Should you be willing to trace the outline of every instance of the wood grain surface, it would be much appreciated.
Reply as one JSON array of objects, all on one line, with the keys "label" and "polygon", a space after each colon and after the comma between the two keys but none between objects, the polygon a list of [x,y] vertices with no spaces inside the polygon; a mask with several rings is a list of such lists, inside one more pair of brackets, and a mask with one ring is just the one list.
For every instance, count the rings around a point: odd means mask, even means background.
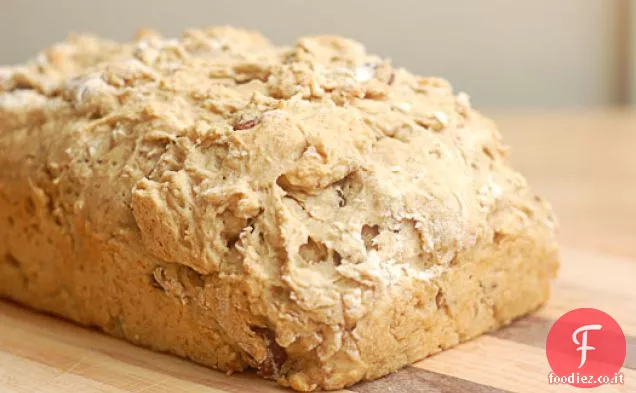
[{"label": "wood grain surface", "polygon": [[[565,312],[578,307],[593,307],[606,311],[618,321],[627,336],[628,350],[623,369],[625,384],[595,388],[601,392],[636,392],[636,112],[621,111],[577,113],[527,114],[495,116],[507,144],[512,147],[511,162],[527,176],[534,190],[552,203],[560,220],[563,264],[549,304],[532,315],[517,321],[507,328],[488,334],[431,357],[385,378],[352,386],[346,392],[375,393],[410,392],[460,393],[465,392],[546,392],[577,391],[573,387],[547,384],[549,369],[544,350],[546,335],[554,320]],[[8,302],[0,302],[0,393],[65,392],[206,392],[284,392],[287,391],[250,373],[228,376],[174,357],[149,351],[52,317],[39,314]]]}]

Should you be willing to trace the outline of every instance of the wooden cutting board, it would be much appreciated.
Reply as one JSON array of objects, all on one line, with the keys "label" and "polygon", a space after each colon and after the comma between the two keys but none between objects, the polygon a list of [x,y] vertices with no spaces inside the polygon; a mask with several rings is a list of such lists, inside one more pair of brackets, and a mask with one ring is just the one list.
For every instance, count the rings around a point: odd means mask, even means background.
[{"label": "wooden cutting board", "polygon": [[[563,264],[550,301],[544,308],[504,329],[488,334],[431,357],[380,380],[355,385],[344,392],[379,393],[404,392],[530,392],[577,391],[569,386],[549,385],[547,377],[550,370],[545,354],[546,335],[555,319],[572,308],[593,307],[609,313],[618,321],[627,337],[628,349],[623,369],[625,384],[599,387],[595,391],[636,392],[636,112],[603,113],[501,116],[497,118],[506,140],[513,148],[512,161],[528,178],[534,189],[553,203],[560,218]],[[8,302],[0,302],[0,393],[65,392],[207,392],[288,392],[250,373],[228,376],[171,356],[155,353],[56,318],[42,315]]]}]

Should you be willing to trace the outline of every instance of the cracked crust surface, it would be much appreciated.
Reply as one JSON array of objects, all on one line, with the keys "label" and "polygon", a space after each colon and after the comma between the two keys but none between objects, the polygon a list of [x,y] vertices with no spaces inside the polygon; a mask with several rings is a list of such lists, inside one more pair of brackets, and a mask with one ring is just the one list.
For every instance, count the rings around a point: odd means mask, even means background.
[{"label": "cracked crust surface", "polygon": [[558,266],[554,219],[547,204],[530,192],[524,179],[506,164],[506,149],[494,124],[473,110],[465,93],[456,95],[443,79],[419,77],[367,52],[359,42],[328,36],[301,38],[291,47],[275,47],[256,32],[223,27],[188,31],[178,40],[165,39],[153,31],[143,31],[133,43],[119,44],[88,36],[75,36],[47,50],[25,65],[0,70],[0,295],[93,326],[133,342],[179,355],[230,373],[253,366],[263,375],[298,390],[338,389],[364,379],[374,379],[503,324],[542,305]]}]

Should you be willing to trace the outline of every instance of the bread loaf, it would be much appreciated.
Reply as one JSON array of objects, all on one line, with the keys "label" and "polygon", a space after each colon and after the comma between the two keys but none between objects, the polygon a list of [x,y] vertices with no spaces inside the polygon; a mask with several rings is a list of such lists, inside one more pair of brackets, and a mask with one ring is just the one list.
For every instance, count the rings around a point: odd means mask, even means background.
[{"label": "bread loaf", "polygon": [[356,41],[330,36],[301,38],[292,47],[276,47],[256,32],[223,27],[188,31],[177,41],[146,30],[132,43],[119,44],[87,35],[72,36],[23,65],[0,68],[0,296],[87,325],[155,350],[169,352],[222,371],[235,372],[255,367],[261,375],[297,390],[336,389],[381,376],[502,325],[539,307],[547,299],[558,265],[554,218],[548,205],[530,191],[523,177],[506,163],[506,149],[494,124],[472,109],[466,94],[456,94],[445,80],[417,76],[372,54]]}]

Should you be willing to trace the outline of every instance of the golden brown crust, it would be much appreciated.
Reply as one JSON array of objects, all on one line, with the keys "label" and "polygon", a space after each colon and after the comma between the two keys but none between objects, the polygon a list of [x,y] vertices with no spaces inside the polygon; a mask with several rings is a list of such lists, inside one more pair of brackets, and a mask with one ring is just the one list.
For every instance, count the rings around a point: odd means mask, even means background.
[{"label": "golden brown crust", "polygon": [[544,302],[558,265],[554,236],[555,222],[548,206],[530,193],[523,178],[507,166],[500,136],[493,124],[472,110],[465,94],[454,95],[447,81],[418,77],[366,52],[361,44],[338,37],[303,37],[291,48],[277,48],[257,33],[229,28],[185,32],[181,40],[167,40],[147,30],[132,44],[117,44],[79,35],[47,51],[34,63],[0,70],[0,170],[0,295],[91,325],[140,344],[180,355],[221,370],[236,371],[251,367],[297,390],[336,389],[364,379],[373,379],[523,315]]}]

